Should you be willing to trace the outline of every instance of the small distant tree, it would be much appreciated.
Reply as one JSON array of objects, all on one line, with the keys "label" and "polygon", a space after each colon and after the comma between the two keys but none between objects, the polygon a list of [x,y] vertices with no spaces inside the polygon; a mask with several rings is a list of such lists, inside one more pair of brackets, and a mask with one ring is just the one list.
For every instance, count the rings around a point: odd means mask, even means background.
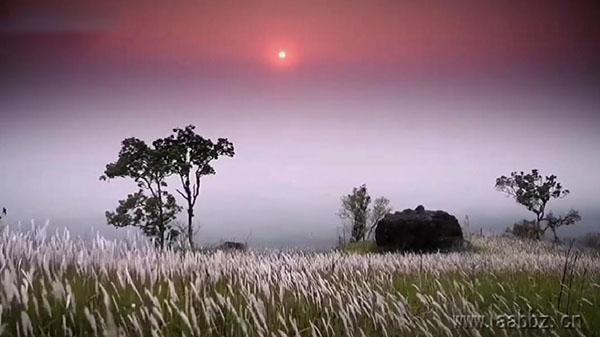
[{"label": "small distant tree", "polygon": [[187,231],[186,235],[191,249],[194,249],[194,228],[193,224],[194,208],[200,192],[201,179],[203,176],[215,174],[215,170],[211,164],[212,161],[217,159],[221,156],[234,157],[234,149],[233,144],[224,138],[219,138],[216,143],[199,135],[195,131],[195,126],[190,125],[182,129],[173,129],[174,134],[162,141],[168,149],[170,170],[180,178],[181,188],[176,190],[178,194],[182,196],[186,203],[187,211]]},{"label": "small distant tree", "polygon": [[352,193],[341,197],[341,207],[337,215],[343,220],[349,221],[351,225],[351,236],[350,240],[355,242],[363,240],[369,237],[379,221],[388,213],[392,210],[389,204],[389,200],[383,197],[378,198],[374,200],[373,208],[370,207],[371,203],[371,198],[368,193],[366,185],[364,184],[359,187],[354,187]]},{"label": "small distant tree", "polygon": [[367,191],[366,185],[362,185],[354,188],[351,194],[346,195],[341,198],[342,205],[338,214],[340,218],[349,220],[351,224],[351,241],[360,241],[364,239],[366,232],[368,211],[371,199]]},{"label": "small distant tree", "polygon": [[472,236],[470,223],[470,219],[468,215],[465,215],[464,221],[462,226],[461,227],[462,230],[465,237],[465,239],[470,240],[471,236]]},{"label": "small distant tree", "polygon": [[377,225],[387,214],[391,213],[393,209],[390,205],[390,201],[384,197],[380,197],[375,199],[373,203],[373,208],[369,212],[369,229],[367,235],[367,239],[371,238],[374,231]]},{"label": "small distant tree", "polygon": [[544,218],[548,202],[552,199],[561,198],[569,194],[569,190],[563,188],[555,175],[543,176],[539,174],[538,170],[534,169],[530,173],[518,172],[512,172],[509,177],[503,176],[497,178],[495,188],[514,198],[517,202],[525,207],[536,215],[535,225],[536,233],[535,238],[539,240],[543,233],[541,226],[541,222]]},{"label": "small distant tree", "polygon": [[166,193],[163,194],[162,202],[156,197],[149,197],[144,194],[142,189],[137,192],[129,195],[125,200],[120,200],[115,212],[108,211],[105,213],[108,224],[118,227],[122,227],[131,226],[141,228],[144,234],[152,239],[156,245],[162,247],[176,241],[181,234],[179,230],[171,226],[164,226],[165,223],[170,224],[181,210],[181,207],[177,205],[173,195]]},{"label": "small distant tree", "polygon": [[577,210],[571,209],[566,215],[562,216],[556,216],[550,211],[545,218],[545,226],[542,231],[542,234],[549,229],[552,231],[555,243],[561,241],[557,235],[557,229],[560,227],[573,225],[581,220],[581,216]]},{"label": "small distant tree", "polygon": [[[151,233],[157,240],[157,244],[160,248],[164,248],[167,234],[171,233],[170,212],[180,209],[174,207],[175,199],[166,191],[167,185],[166,178],[172,174],[169,163],[168,148],[163,140],[157,140],[153,142],[152,147],[148,146],[145,142],[136,138],[126,138],[123,142],[116,162],[107,164],[104,175],[99,178],[103,180],[118,178],[130,178],[136,182],[141,191],[148,191],[151,197],[147,198],[140,192],[130,196],[120,206],[121,212],[118,207],[115,213],[107,212],[107,219],[110,224],[123,224],[127,225],[127,221],[123,221],[122,215],[124,210],[135,210],[138,217],[145,212],[145,221],[132,222],[142,227],[144,223],[152,226],[147,230],[143,230],[146,234]],[[120,218],[114,218],[121,214]]]}]

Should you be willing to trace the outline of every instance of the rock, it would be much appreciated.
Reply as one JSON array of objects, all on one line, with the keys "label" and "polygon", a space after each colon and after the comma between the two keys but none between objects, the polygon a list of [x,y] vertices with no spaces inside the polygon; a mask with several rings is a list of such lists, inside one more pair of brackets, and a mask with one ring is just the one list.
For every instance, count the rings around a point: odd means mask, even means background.
[{"label": "rock", "polygon": [[247,248],[246,244],[240,242],[226,241],[217,247],[216,249],[221,250],[232,250],[245,251]]},{"label": "rock", "polygon": [[438,210],[438,211],[427,210],[421,205],[414,210],[408,209],[401,212],[386,215],[382,220],[378,222],[375,232],[375,237],[378,248],[384,251],[398,251],[421,252],[444,251],[462,245],[463,239],[462,231],[457,219],[452,215],[446,212]]}]

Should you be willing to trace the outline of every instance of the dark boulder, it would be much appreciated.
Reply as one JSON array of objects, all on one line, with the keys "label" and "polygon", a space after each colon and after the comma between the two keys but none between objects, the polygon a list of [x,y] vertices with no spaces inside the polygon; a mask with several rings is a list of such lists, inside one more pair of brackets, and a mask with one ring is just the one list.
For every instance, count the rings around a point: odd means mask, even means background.
[{"label": "dark boulder", "polygon": [[443,211],[435,211],[427,210],[422,206],[418,206],[415,210],[407,209],[401,212],[396,212],[385,216],[382,220],[378,222],[375,232],[375,237],[378,248],[385,251],[397,251],[420,252],[444,251],[461,245],[463,241],[463,236],[462,231],[457,219],[453,216]]}]

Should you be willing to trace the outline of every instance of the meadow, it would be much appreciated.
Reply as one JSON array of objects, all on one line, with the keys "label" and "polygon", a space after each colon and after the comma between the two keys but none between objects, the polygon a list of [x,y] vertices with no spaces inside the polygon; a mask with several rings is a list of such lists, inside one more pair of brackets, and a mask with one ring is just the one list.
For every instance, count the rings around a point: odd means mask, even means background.
[{"label": "meadow", "polygon": [[68,231],[48,236],[42,232],[15,232],[6,227],[0,235],[0,336],[337,336],[595,336],[600,332],[600,258],[597,254],[544,243],[524,242],[502,237],[471,239],[471,249],[445,254],[353,254],[337,251],[318,253],[285,251],[237,252],[195,252],[161,251],[134,237],[112,242],[99,236],[88,242],[70,238]]}]

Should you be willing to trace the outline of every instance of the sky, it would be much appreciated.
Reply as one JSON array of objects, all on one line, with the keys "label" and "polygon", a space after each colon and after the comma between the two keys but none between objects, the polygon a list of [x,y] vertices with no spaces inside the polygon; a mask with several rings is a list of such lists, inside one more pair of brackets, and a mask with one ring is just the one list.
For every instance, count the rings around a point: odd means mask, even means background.
[{"label": "sky", "polygon": [[[539,169],[543,174],[555,173],[572,194],[549,205],[558,213],[576,207],[584,220],[564,235],[600,230],[600,109],[600,8],[591,1],[361,1],[357,0],[303,1],[187,1],[8,0],[0,4],[0,203],[9,209],[8,223],[46,220],[79,233],[93,229],[117,236],[105,223],[104,212],[136,188],[130,181],[98,181],[106,164],[115,160],[123,138],[134,136],[148,141],[168,135],[172,128],[195,124],[200,134],[210,138],[226,137],[235,144],[236,157],[220,159],[216,164],[217,175],[204,178],[197,214],[202,240],[245,240],[273,245],[311,242],[334,243],[340,222],[336,215],[342,195],[365,183],[373,197],[386,196],[397,211],[422,204],[429,209],[445,209],[462,221],[468,214],[472,229],[499,233],[516,221],[533,215],[494,189],[495,178],[517,170]],[[283,50],[287,57],[282,61],[277,54]]]}]

